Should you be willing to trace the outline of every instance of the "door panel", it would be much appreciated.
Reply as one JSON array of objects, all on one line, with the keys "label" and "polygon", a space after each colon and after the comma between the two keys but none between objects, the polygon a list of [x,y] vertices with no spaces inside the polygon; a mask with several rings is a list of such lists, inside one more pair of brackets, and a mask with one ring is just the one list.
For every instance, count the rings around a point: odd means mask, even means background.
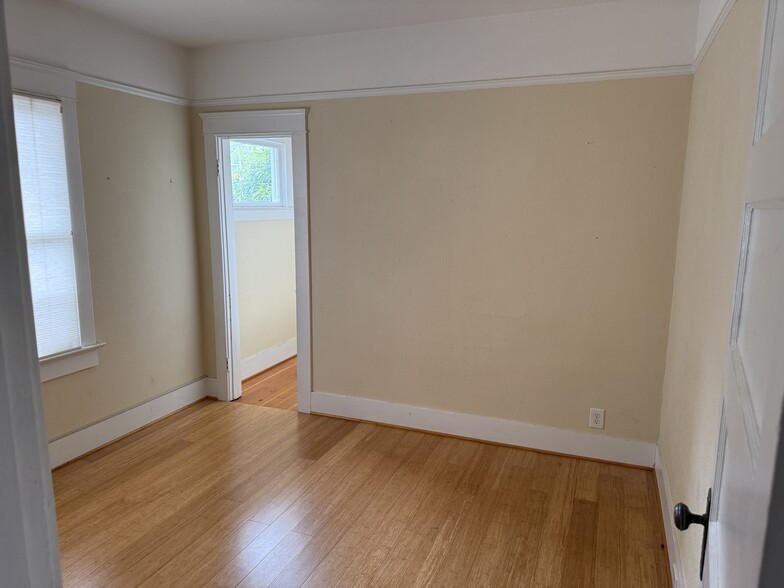
[{"label": "door panel", "polygon": [[756,586],[763,549],[784,390],[784,247],[784,198],[772,201],[747,204],[730,343],[722,428],[713,503],[708,554],[710,586]]},{"label": "door panel", "polygon": [[749,155],[745,198],[746,202],[726,371],[722,418],[710,518],[705,584],[714,588],[721,586],[729,588],[758,586],[763,559],[777,453],[781,432],[782,404],[784,397],[784,93],[781,89],[784,78],[784,17],[784,1],[771,0],[766,25],[755,136]]},{"label": "door panel", "polygon": [[740,298],[740,307],[737,318],[733,322],[733,338],[731,344],[736,360],[736,375],[743,379],[738,382],[739,388],[748,394],[749,411],[753,417],[749,423],[754,429],[753,434],[758,437],[761,429],[761,415],[776,383],[781,381],[780,375],[782,363],[775,352],[779,348],[784,318],[781,306],[776,304],[776,296],[784,292],[784,268],[781,264],[783,258],[776,253],[784,250],[784,209],[751,207],[750,212],[746,262],[741,280],[743,287]]}]

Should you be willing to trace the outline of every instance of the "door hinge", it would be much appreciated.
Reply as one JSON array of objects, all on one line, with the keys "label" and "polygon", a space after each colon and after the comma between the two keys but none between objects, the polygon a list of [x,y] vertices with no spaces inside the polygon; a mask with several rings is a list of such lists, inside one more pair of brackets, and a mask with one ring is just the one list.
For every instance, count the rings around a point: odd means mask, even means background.
[{"label": "door hinge", "polygon": [[216,160],[216,172],[219,177],[220,175],[220,160]]},{"label": "door hinge", "polygon": [[226,370],[228,373],[229,369],[229,360],[230,359],[226,358]]}]

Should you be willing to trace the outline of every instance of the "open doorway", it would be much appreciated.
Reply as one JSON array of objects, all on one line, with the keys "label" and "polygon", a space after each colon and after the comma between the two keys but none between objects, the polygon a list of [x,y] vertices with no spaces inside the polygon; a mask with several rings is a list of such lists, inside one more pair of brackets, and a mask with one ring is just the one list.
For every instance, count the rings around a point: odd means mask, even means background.
[{"label": "open doorway", "polygon": [[210,113],[203,114],[208,187],[216,332],[217,395],[219,399],[310,412],[310,289],[305,110],[298,110]]},{"label": "open doorway", "polygon": [[238,288],[236,303],[238,307],[242,389],[242,395],[237,401],[261,406],[296,410],[296,340],[295,236],[294,232],[292,154],[290,137],[258,137],[242,136],[220,138],[220,168],[226,171],[219,177],[232,208]]},{"label": "open doorway", "polygon": [[242,397],[237,402],[270,408],[275,408],[297,411],[297,359],[296,355],[243,381]]}]

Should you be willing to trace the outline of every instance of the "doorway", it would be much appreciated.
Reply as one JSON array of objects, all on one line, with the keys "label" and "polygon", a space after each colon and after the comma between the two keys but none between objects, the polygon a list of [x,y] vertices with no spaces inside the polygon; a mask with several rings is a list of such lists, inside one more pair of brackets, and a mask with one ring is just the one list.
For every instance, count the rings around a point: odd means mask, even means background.
[{"label": "doorway", "polygon": [[274,408],[297,411],[297,359],[296,355],[243,381],[242,396],[236,402],[269,408]]},{"label": "doorway", "polygon": [[250,403],[287,408],[309,413],[311,386],[310,343],[310,281],[306,127],[306,111],[302,109],[262,111],[207,113],[200,114],[203,121],[209,209],[215,327],[215,352],[217,372],[217,398],[228,401],[242,399]]},{"label": "doorway", "polygon": [[296,305],[292,154],[290,137],[259,137],[243,135],[219,138],[220,153],[219,177],[233,218],[235,266],[237,270],[237,296],[233,299],[238,308],[238,323],[242,386],[240,402],[263,406],[296,410]]}]

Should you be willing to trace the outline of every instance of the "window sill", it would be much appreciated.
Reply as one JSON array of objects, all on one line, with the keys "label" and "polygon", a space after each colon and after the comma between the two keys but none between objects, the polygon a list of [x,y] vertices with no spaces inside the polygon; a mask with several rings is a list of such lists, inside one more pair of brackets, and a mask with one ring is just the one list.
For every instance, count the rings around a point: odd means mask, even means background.
[{"label": "window sill", "polygon": [[233,206],[233,221],[259,221],[282,220],[291,220],[295,217],[293,207],[259,207]]},{"label": "window sill", "polygon": [[39,360],[41,383],[54,379],[99,365],[98,350],[106,344],[104,343],[97,343],[44,358]]}]

